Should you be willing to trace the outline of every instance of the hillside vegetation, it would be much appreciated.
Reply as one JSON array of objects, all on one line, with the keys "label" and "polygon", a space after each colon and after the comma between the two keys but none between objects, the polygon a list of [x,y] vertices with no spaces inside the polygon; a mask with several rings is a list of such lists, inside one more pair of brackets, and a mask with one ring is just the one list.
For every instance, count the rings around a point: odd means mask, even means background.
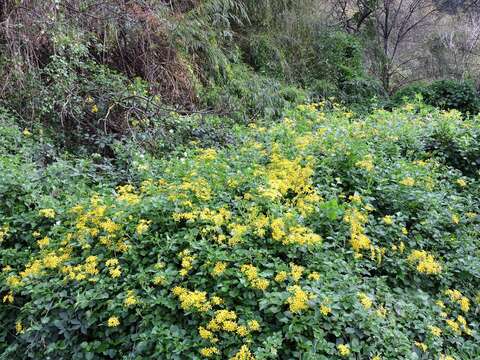
[{"label": "hillside vegetation", "polygon": [[476,359],[480,353],[478,325],[480,257],[478,251],[480,187],[476,164],[480,151],[478,119],[464,120],[457,111],[442,112],[416,103],[390,113],[381,109],[361,118],[337,106],[323,103],[300,106],[288,112],[279,124],[234,128],[234,145],[221,149],[189,149],[167,161],[143,156],[127,169],[136,180],[134,184],[87,186],[89,164],[52,163],[40,170],[32,160],[32,144],[41,142],[41,133],[26,133],[15,127],[3,127],[8,140],[2,146],[2,167],[8,167],[10,176],[2,176],[2,274],[3,292],[1,350],[6,359],[20,353],[32,358],[166,358],[177,359],[218,358],[241,359]]}]

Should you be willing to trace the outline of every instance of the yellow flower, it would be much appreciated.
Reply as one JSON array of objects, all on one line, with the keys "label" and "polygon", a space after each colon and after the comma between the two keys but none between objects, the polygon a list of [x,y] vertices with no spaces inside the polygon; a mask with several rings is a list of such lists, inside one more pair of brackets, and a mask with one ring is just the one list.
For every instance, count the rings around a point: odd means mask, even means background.
[{"label": "yellow flower", "polygon": [[350,353],[350,349],[348,345],[342,344],[338,344],[337,347],[339,354],[343,357],[347,357]]},{"label": "yellow flower", "polygon": [[227,320],[223,322],[222,327],[223,330],[229,332],[233,332],[237,330],[237,324],[235,321]]},{"label": "yellow flower", "polygon": [[141,235],[148,231],[151,221],[146,221],[148,220],[141,219],[137,226],[136,227],[136,233],[139,235]]},{"label": "yellow flower", "polygon": [[430,326],[429,328],[432,335],[436,337],[442,336],[441,335],[442,331],[439,327],[435,326]]},{"label": "yellow flower", "polygon": [[408,235],[408,231],[407,228],[403,227],[402,228],[402,234],[407,235]]},{"label": "yellow flower", "polygon": [[208,358],[213,356],[215,355],[219,355],[220,353],[220,351],[215,347],[205,347],[207,348],[202,348],[200,351],[201,355]]},{"label": "yellow flower", "polygon": [[248,345],[242,345],[242,346],[238,352],[232,357],[228,360],[255,360],[255,358],[247,346]]},{"label": "yellow flower", "polygon": [[422,250],[413,250],[407,259],[407,261],[413,264],[417,264],[416,268],[418,272],[427,274],[428,275],[435,275],[441,273],[442,269],[441,265],[435,260],[433,256],[427,252]]},{"label": "yellow flower", "polygon": [[421,352],[426,352],[428,350],[428,346],[425,344],[421,342],[415,342],[415,345],[421,350],[423,351]]},{"label": "yellow flower", "polygon": [[248,325],[249,330],[254,331],[260,331],[260,325],[258,321],[256,320],[251,320],[247,322],[247,327]]},{"label": "yellow flower", "polygon": [[206,149],[202,150],[200,156],[199,154],[199,159],[205,160],[207,161],[214,160],[217,156],[217,152],[215,149],[209,148],[210,149]]},{"label": "yellow flower", "polygon": [[376,314],[380,317],[385,318],[387,314],[387,310],[384,306],[380,306],[376,311]]},{"label": "yellow flower", "polygon": [[39,210],[39,215],[46,218],[55,218],[55,211],[53,209],[49,208],[45,209],[43,209]]},{"label": "yellow flower", "polygon": [[309,294],[303,290],[298,285],[294,285],[287,290],[293,294],[285,301],[289,304],[289,310],[293,313],[298,313],[309,308],[308,302],[309,298]]},{"label": "yellow flower", "polygon": [[360,302],[365,309],[370,309],[372,305],[372,300],[364,293],[359,293],[358,296]]},{"label": "yellow flower", "polygon": [[355,165],[360,168],[364,169],[369,172],[372,172],[374,169],[373,159],[372,155],[367,155],[363,160],[359,161],[357,161]]},{"label": "yellow flower", "polygon": [[120,323],[119,318],[116,316],[112,316],[108,319],[107,324],[107,326],[110,327],[116,327],[121,324]]},{"label": "yellow flower", "polygon": [[127,307],[133,306],[137,304],[138,303],[138,299],[137,299],[133,290],[129,290],[125,299],[124,300],[124,306]]},{"label": "yellow flower", "polygon": [[467,186],[467,182],[463,179],[457,179],[456,182],[460,187],[465,187]]},{"label": "yellow flower", "polygon": [[211,309],[211,305],[208,301],[206,292],[200,291],[190,291],[184,288],[178,286],[172,289],[172,293],[179,298],[181,308],[185,310],[190,310],[194,309],[203,312],[205,312]]},{"label": "yellow flower", "polygon": [[114,258],[107,260],[105,264],[106,264],[107,267],[114,267],[118,265],[119,264],[118,259]]},{"label": "yellow flower", "polygon": [[332,311],[331,308],[323,304],[320,307],[320,313],[325,316],[328,316],[331,312]]},{"label": "yellow flower", "polygon": [[248,335],[249,333],[249,332],[246,326],[242,325],[237,327],[236,331],[239,336],[244,337]]},{"label": "yellow flower", "polygon": [[223,299],[217,296],[212,296],[211,299],[211,303],[214,305],[220,305],[224,303]]},{"label": "yellow flower", "polygon": [[25,128],[22,133],[24,136],[28,137],[32,135],[32,133],[26,128]]},{"label": "yellow flower", "polygon": [[121,276],[121,271],[120,267],[115,267],[117,268],[113,268],[109,269],[109,273],[112,278],[117,278]]},{"label": "yellow flower", "polygon": [[37,241],[37,245],[42,249],[48,246],[50,242],[50,239],[46,236],[42,239]]},{"label": "yellow flower", "polygon": [[286,235],[285,230],[285,225],[283,219],[279,218],[273,220],[271,224],[272,232],[272,238],[275,240],[280,240]]},{"label": "yellow flower", "polygon": [[400,185],[401,183],[402,185],[410,187],[415,185],[415,181],[414,179],[410,177],[407,177],[400,181]]},{"label": "yellow flower", "polygon": [[278,282],[284,282],[288,277],[288,275],[286,271],[282,271],[278,272],[274,279]]},{"label": "yellow flower", "polygon": [[269,281],[267,279],[261,278],[258,275],[258,269],[254,266],[250,264],[246,264],[241,266],[241,271],[246,277],[250,283],[253,288],[258,289],[263,291],[267,289],[269,285]]},{"label": "yellow flower", "polygon": [[296,265],[292,263],[290,265],[291,271],[291,275],[294,281],[297,282],[299,281],[303,273],[304,269],[304,267],[302,266]]},{"label": "yellow flower", "polygon": [[467,298],[463,296],[462,297],[459,301],[458,299],[458,301],[460,305],[462,311],[464,312],[468,312],[470,308],[470,300]]},{"label": "yellow flower", "polygon": [[8,294],[3,297],[3,303],[11,303],[9,304],[13,303],[14,299],[14,297],[12,292],[11,290]]},{"label": "yellow flower", "polygon": [[459,324],[453,320],[449,319],[446,319],[448,320],[445,320],[450,329],[455,333],[460,334],[461,332]]},{"label": "yellow flower", "polygon": [[344,218],[344,222],[350,223],[350,230],[351,234],[350,236],[350,240],[352,247],[357,254],[362,250],[370,249],[371,245],[370,239],[365,235],[364,230],[365,232],[364,225],[368,219],[367,214],[362,213],[357,209],[354,208],[347,211]]},{"label": "yellow flower", "polygon": [[439,360],[455,360],[455,358],[449,355],[442,355],[444,354],[440,355],[440,356]]},{"label": "yellow flower", "polygon": [[17,321],[16,323],[15,330],[16,328],[16,333],[18,334],[22,334],[26,331],[25,330],[21,321]]},{"label": "yellow flower", "polygon": [[308,279],[314,281],[318,281],[320,278],[320,274],[317,272],[313,272],[308,275]]},{"label": "yellow flower", "polygon": [[212,271],[212,275],[214,276],[218,276],[222,274],[226,269],[227,268],[227,264],[224,262],[216,262],[214,267]]},{"label": "yellow flower", "polygon": [[451,218],[453,224],[459,224],[460,220],[460,218],[458,214],[453,214]]},{"label": "yellow flower", "polygon": [[448,295],[452,301],[459,301],[461,299],[462,295],[460,291],[456,290],[447,289],[445,292],[445,295]]},{"label": "yellow flower", "polygon": [[52,254],[47,255],[43,260],[43,263],[45,267],[49,269],[53,269],[57,267],[59,265],[61,261],[60,257],[57,256],[52,253]]},{"label": "yellow flower", "polygon": [[153,283],[156,285],[160,285],[164,284],[166,280],[164,276],[162,275],[155,275],[155,277],[153,279]]},{"label": "yellow flower", "polygon": [[393,220],[392,216],[388,215],[387,215],[383,217],[383,222],[387,225],[391,225],[393,224]]},{"label": "yellow flower", "polygon": [[97,113],[98,111],[98,107],[95,103],[91,108],[91,112],[93,113]]},{"label": "yellow flower", "polygon": [[375,356],[370,359],[372,360],[382,360],[380,356],[379,355],[375,355]]},{"label": "yellow flower", "polygon": [[203,339],[208,340],[215,338],[214,333],[210,331],[201,326],[198,329],[200,337]]}]

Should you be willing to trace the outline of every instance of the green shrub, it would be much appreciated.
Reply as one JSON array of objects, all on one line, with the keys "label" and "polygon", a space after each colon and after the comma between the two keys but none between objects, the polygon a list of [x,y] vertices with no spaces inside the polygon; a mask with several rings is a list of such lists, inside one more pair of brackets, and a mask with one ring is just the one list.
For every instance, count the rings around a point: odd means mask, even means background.
[{"label": "green shrub", "polygon": [[[1,303],[0,353],[6,358],[53,358],[86,359],[107,358],[216,359],[376,359],[438,359],[445,355],[458,359],[475,359],[479,356],[480,262],[478,251],[480,174],[470,174],[446,161],[445,147],[430,148],[431,139],[472,144],[480,126],[476,118],[463,119],[457,111],[444,112],[418,104],[390,111],[378,110],[360,118],[337,103],[328,111],[321,103],[288,108],[283,121],[264,126],[234,127],[235,145],[221,149],[182,148],[176,157],[159,159],[125,147],[129,181],[118,187],[105,181],[85,192],[63,182],[82,168],[51,164],[43,187],[31,186],[32,164],[18,156],[21,150],[12,150],[18,161],[7,163],[1,173],[25,174],[17,180],[29,184],[19,198],[6,194],[20,206],[28,195],[33,205],[0,215]],[[49,181],[67,192],[56,201]],[[23,143],[21,129],[4,130]],[[24,141],[39,140],[35,132]]]},{"label": "green shrub", "polygon": [[282,49],[275,45],[274,41],[269,36],[264,34],[265,35],[253,36],[249,39],[249,41],[247,52],[247,63],[251,64],[254,70],[262,74],[269,75],[276,78],[282,79],[286,79],[285,68],[288,66]]},{"label": "green shrub", "polygon": [[446,80],[435,81],[430,84],[418,83],[407,86],[395,93],[392,99],[393,104],[396,105],[403,103],[405,99],[412,101],[415,97],[419,93],[427,104],[446,110],[451,109],[455,109],[460,111],[465,114],[476,115],[480,110],[480,101],[476,90],[472,83],[464,81]]},{"label": "green shrub", "polygon": [[476,114],[480,111],[480,105],[476,89],[475,88],[472,83],[449,80],[441,80],[439,81],[435,81],[429,85],[426,100],[427,103],[442,109],[457,109],[463,113]]},{"label": "green shrub", "polygon": [[200,97],[207,106],[211,107],[218,113],[229,116],[235,121],[242,123],[248,122],[252,120],[267,119],[277,119],[282,115],[285,110],[293,105],[304,102],[307,97],[306,92],[292,86],[285,86],[277,80],[263,76],[253,72],[246,65],[240,64],[235,64],[231,66],[226,81],[208,84],[201,93]]}]

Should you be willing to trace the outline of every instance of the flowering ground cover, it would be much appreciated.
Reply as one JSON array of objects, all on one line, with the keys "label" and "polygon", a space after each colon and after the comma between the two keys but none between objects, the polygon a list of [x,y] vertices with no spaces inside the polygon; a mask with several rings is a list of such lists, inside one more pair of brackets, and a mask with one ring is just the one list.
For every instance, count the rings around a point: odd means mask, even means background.
[{"label": "flowering ground cover", "polygon": [[21,357],[39,359],[314,359],[412,359],[459,360],[480,358],[479,312],[480,308],[480,188],[478,167],[480,160],[480,127],[477,118],[463,119],[458,111],[443,112],[420,105],[409,105],[391,112],[379,110],[361,118],[340,107],[312,103],[287,112],[281,123],[235,128],[236,145],[222,149],[188,149],[170,160],[143,157],[134,169],[140,181],[111,188],[107,186],[75,192],[60,201],[22,208],[22,212],[0,213],[1,305],[0,351],[6,359]]}]

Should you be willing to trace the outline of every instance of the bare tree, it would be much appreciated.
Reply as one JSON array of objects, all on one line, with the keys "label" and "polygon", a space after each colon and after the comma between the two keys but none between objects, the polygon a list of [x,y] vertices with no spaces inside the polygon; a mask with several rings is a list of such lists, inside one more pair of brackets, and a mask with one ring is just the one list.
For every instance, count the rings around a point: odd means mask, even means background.
[{"label": "bare tree", "polygon": [[413,75],[407,70],[414,68],[425,56],[422,50],[432,31],[432,27],[442,15],[437,6],[432,0],[381,0],[375,12],[376,35],[381,49],[379,63],[379,77],[386,91],[391,92],[403,84],[412,80],[418,80],[418,76]]},{"label": "bare tree", "polygon": [[442,76],[448,76],[460,79],[467,77],[475,77],[480,71],[480,13],[469,11],[447,17],[440,28],[438,37],[441,48],[441,61],[436,58],[437,72]]},{"label": "bare tree", "polygon": [[377,7],[377,0],[335,0],[331,5],[331,12],[333,16],[344,29],[350,33],[358,34],[374,13]]}]

